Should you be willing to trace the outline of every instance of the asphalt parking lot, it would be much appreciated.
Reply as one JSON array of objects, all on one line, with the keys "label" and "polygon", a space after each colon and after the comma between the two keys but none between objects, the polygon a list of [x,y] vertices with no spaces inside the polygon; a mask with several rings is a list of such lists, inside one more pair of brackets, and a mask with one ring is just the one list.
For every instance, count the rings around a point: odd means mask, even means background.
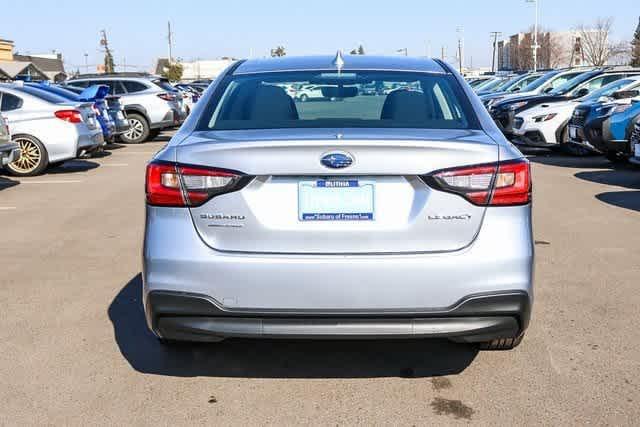
[{"label": "asphalt parking lot", "polygon": [[614,170],[605,159],[541,155],[533,156],[535,232],[537,248],[536,291],[532,323],[521,346],[511,352],[478,352],[474,347],[442,341],[269,341],[231,340],[215,345],[185,345],[172,350],[161,347],[146,329],[140,301],[140,261],[144,216],[144,164],[170,137],[165,133],[149,144],[116,147],[103,157],[72,161],[40,177],[15,179],[0,174],[0,220],[3,243],[0,247],[0,343],[0,425],[37,424],[197,425],[316,424],[422,425],[436,423],[596,425],[637,425],[640,414],[640,227],[640,170],[623,167]]}]

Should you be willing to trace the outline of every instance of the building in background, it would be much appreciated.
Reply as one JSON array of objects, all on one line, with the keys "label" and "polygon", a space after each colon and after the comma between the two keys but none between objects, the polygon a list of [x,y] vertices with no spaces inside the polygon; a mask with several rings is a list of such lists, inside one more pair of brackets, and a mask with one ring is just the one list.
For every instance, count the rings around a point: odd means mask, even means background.
[{"label": "building in background", "polygon": [[68,76],[64,68],[62,54],[58,53],[53,53],[51,54],[40,54],[24,55],[14,54],[14,60],[16,61],[31,62],[39,69],[44,72],[48,79],[54,82],[60,82],[65,80]]},{"label": "building in background", "polygon": [[[565,32],[539,32],[538,37],[539,48],[537,52],[538,60],[538,69],[573,67],[587,65],[580,38],[577,32],[567,31]],[[498,42],[498,70],[507,71],[524,71],[533,69],[533,32],[515,34],[502,41]]]},{"label": "building in background", "polygon": [[[231,64],[236,61],[234,58],[225,58],[213,60],[199,60],[188,62],[180,62],[183,67],[182,81],[188,82],[203,79],[214,79]],[[159,58],[156,65],[155,74],[161,75],[169,65],[169,62],[167,58]]]},{"label": "building in background", "polygon": [[12,61],[13,59],[13,49],[14,45],[13,41],[0,38],[0,61]]},{"label": "building in background", "polygon": [[6,39],[0,39],[0,81],[23,80],[52,80],[56,82],[62,81],[67,78],[61,54],[57,53],[38,55],[20,55],[14,52],[14,42]]}]

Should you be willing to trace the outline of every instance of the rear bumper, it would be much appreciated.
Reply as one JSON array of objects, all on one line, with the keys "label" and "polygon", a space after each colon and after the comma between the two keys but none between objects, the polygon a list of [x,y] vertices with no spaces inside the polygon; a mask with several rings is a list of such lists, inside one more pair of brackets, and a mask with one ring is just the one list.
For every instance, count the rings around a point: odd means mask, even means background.
[{"label": "rear bumper", "polygon": [[0,146],[0,167],[4,166],[15,161],[20,157],[21,151],[17,143],[7,143],[9,144],[4,144]]},{"label": "rear bumper", "polygon": [[183,122],[186,117],[187,116],[179,111],[181,110],[173,109],[167,112],[160,122],[151,123],[150,128],[153,129],[161,129],[173,127],[178,126]]},{"label": "rear bumper", "polygon": [[193,341],[217,341],[229,337],[262,338],[299,338],[326,339],[345,338],[421,338],[432,337],[447,338],[465,342],[480,342],[517,336],[525,330],[529,323],[531,308],[530,298],[525,292],[517,291],[506,293],[468,296],[449,308],[419,311],[286,311],[230,310],[222,308],[221,304],[208,296],[166,291],[153,291],[146,298],[145,310],[149,327],[157,335],[166,339]]},{"label": "rear bumper", "polygon": [[[288,331],[287,318],[298,326],[300,316],[316,321],[330,315],[336,336],[354,336],[358,326],[365,322],[366,336],[443,336],[456,337],[479,336],[484,339],[483,330],[488,327],[501,329],[512,320],[487,321],[486,317],[516,317],[520,328],[525,329],[528,319],[528,309],[495,312],[483,308],[465,313],[463,317],[479,318],[475,325],[468,319],[452,325],[451,317],[457,319],[461,313],[453,311],[463,299],[479,295],[524,294],[530,302],[533,298],[533,265],[534,251],[531,226],[531,205],[525,206],[487,209],[481,230],[471,246],[455,252],[384,255],[301,255],[234,253],[217,251],[207,246],[195,230],[189,211],[185,209],[148,207],[143,254],[143,298],[150,328],[160,335],[177,338],[174,331],[204,330],[193,334],[206,336],[208,340],[222,336],[241,336],[228,329],[241,320],[224,323],[225,318],[252,319],[242,324],[253,331],[245,336],[298,336]],[[317,326],[302,324],[300,336],[325,336],[328,325],[320,321]],[[187,295],[188,301],[177,303],[175,298],[169,300],[175,309],[165,309],[155,295]],[[190,310],[191,296],[202,301],[198,310]],[[380,316],[388,326],[388,332],[381,331]],[[272,317],[280,319],[274,325]],[[265,335],[265,320],[269,327]],[[165,318],[161,324],[155,320]]]}]

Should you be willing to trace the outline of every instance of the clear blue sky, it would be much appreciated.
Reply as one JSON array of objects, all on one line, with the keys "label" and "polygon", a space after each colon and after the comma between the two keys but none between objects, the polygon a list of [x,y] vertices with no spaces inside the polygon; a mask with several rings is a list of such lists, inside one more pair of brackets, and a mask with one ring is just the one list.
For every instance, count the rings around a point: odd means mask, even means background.
[{"label": "clear blue sky", "polygon": [[[467,66],[472,56],[474,66],[490,65],[490,31],[500,31],[507,35],[526,29],[534,23],[534,7],[523,0],[438,0],[396,0],[385,2],[377,0],[327,0],[317,1],[265,0],[207,1],[203,0],[141,1],[125,0],[88,1],[48,0],[0,0],[0,38],[13,39],[19,52],[43,53],[55,49],[63,53],[69,67],[83,66],[85,51],[89,56],[89,64],[102,61],[98,48],[99,31],[104,28],[107,32],[117,63],[125,62],[149,70],[156,58],[167,54],[166,32],[167,20],[171,20],[174,32],[174,56],[187,60],[225,56],[246,57],[252,52],[254,56],[265,56],[270,48],[280,44],[285,46],[289,55],[334,53],[338,48],[350,49],[362,43],[368,53],[394,54],[397,49],[407,47],[410,55],[426,55],[430,41],[432,56],[439,56],[441,46],[446,44],[449,56],[453,57],[456,44],[456,26],[464,27],[465,53]],[[580,23],[588,24],[597,18],[610,16],[614,18],[614,39],[627,40],[631,38],[640,14],[640,0],[540,0],[540,19],[542,27],[554,30],[567,30]]]}]

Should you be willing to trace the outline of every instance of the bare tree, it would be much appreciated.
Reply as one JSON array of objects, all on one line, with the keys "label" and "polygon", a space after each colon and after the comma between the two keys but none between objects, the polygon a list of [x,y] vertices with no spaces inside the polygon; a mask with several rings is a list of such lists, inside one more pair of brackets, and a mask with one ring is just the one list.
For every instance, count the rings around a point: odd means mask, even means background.
[{"label": "bare tree", "polygon": [[584,55],[587,61],[594,66],[603,66],[607,64],[610,59],[621,54],[624,50],[625,44],[616,44],[610,42],[610,37],[613,20],[612,18],[598,18],[592,27],[581,25],[576,28],[581,44]]},{"label": "bare tree", "polygon": [[272,57],[279,57],[286,56],[286,51],[284,46],[277,46],[276,48],[272,49],[271,49],[270,53]]}]

